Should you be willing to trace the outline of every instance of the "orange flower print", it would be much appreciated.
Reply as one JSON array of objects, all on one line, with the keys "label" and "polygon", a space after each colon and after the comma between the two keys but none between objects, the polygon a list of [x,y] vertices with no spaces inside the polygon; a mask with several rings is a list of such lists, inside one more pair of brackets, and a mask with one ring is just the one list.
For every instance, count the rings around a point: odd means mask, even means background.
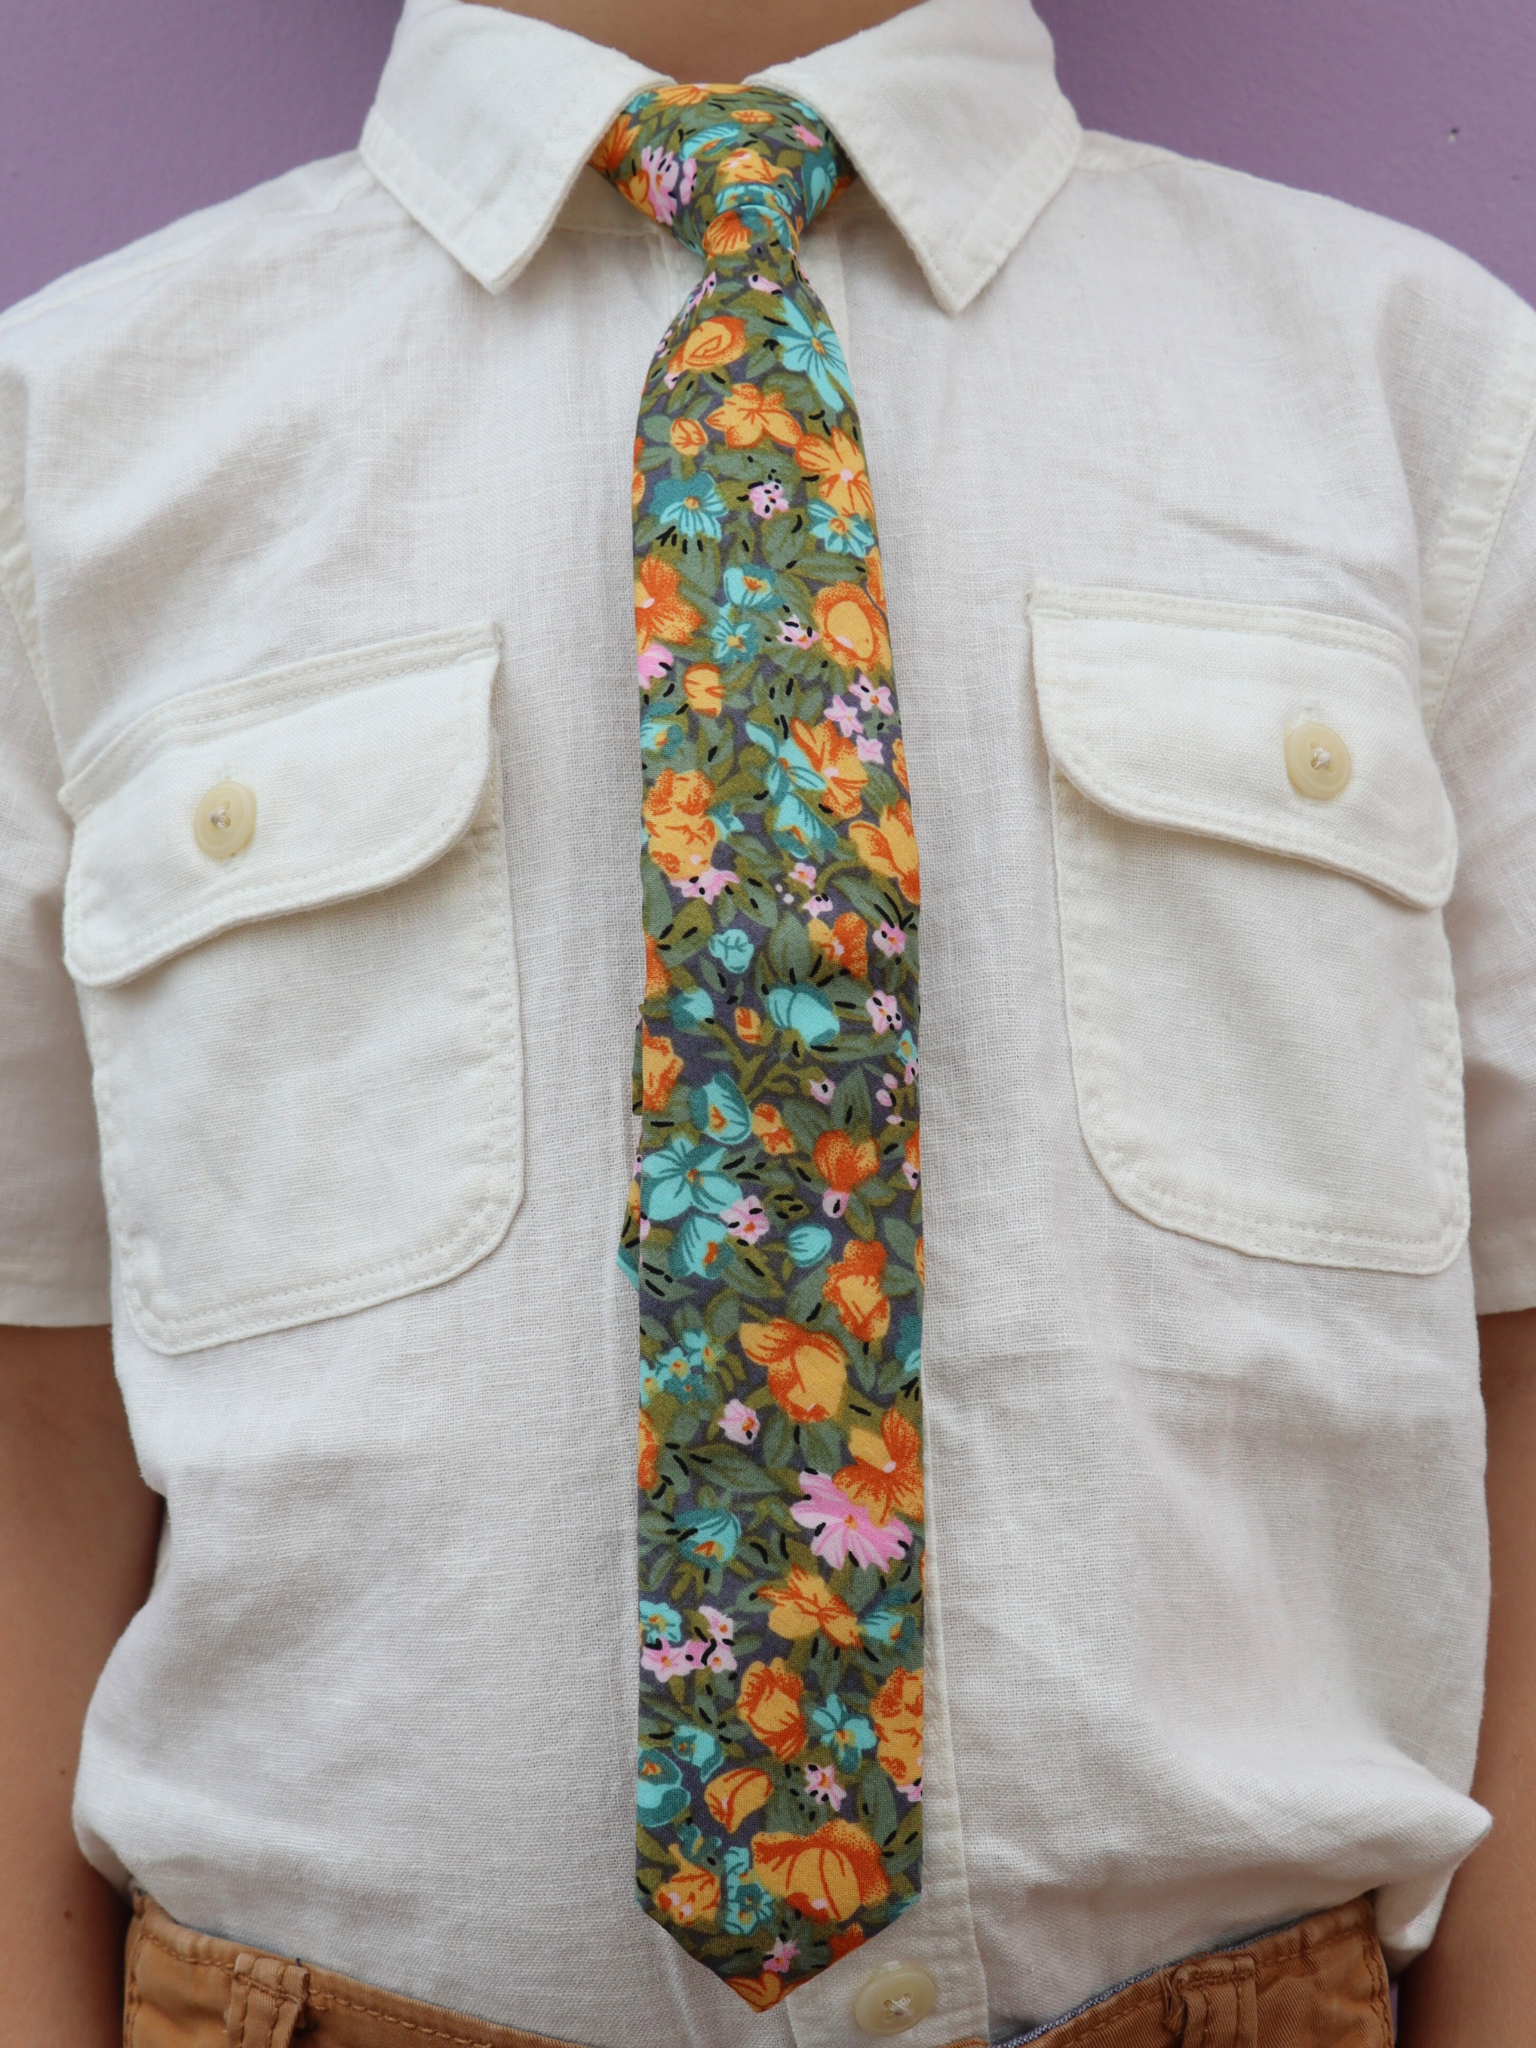
[{"label": "orange flower print", "polygon": [[753,1877],[773,1896],[784,1900],[807,1919],[823,1922],[848,1920],[859,1908],[887,1900],[890,1889],[881,1852],[872,1838],[854,1823],[832,1820],[810,1835],[763,1832],[752,1841]]},{"label": "orange flower print", "polygon": [[776,1657],[770,1665],[753,1661],[742,1674],[737,1699],[737,1713],[760,1743],[781,1762],[791,1761],[806,1745],[808,1731],[800,1706],[803,1689],[802,1680],[788,1669],[783,1660]]},{"label": "orange flower print", "polygon": [[757,447],[765,433],[781,445],[794,446],[801,436],[801,429],[777,392],[764,392],[755,384],[741,383],[732,386],[719,408],[707,416],[708,425],[723,434],[727,445],[732,448]]},{"label": "orange flower print", "polygon": [[914,1268],[921,1284],[926,1285],[925,1250],[925,1240],[920,1237],[917,1242],[914,1253]]},{"label": "orange flower print", "polygon": [[648,1028],[642,1024],[642,1108],[648,1112],[658,1112],[664,1109],[684,1068],[684,1060],[676,1054],[672,1041],[664,1036],[652,1036]]},{"label": "orange flower print", "polygon": [[702,622],[702,615],[679,594],[681,579],[676,567],[651,554],[641,564],[634,584],[634,599],[637,652],[642,652],[651,639],[671,644],[685,644]]},{"label": "orange flower print", "polygon": [[871,671],[886,669],[890,666],[890,645],[884,617],[877,605],[857,585],[833,584],[818,592],[813,605],[814,620],[831,659],[844,668]]},{"label": "orange flower print", "polygon": [[732,316],[719,316],[702,321],[691,329],[668,362],[667,375],[673,382],[685,372],[718,369],[746,352],[748,341],[744,322]]},{"label": "orange flower print", "polygon": [[656,1903],[677,1925],[706,1925],[712,1923],[718,1910],[721,1892],[720,1880],[711,1872],[689,1862],[675,1844],[669,1847],[669,1854],[677,1867],[677,1874],[658,1888],[655,1895]]},{"label": "orange flower print", "polygon": [[879,1173],[879,1147],[871,1140],[853,1140],[842,1129],[822,1133],[812,1150],[815,1169],[826,1185],[822,1206],[827,1215],[840,1216],[846,1211],[848,1199],[862,1183]]},{"label": "orange flower print", "polygon": [[692,878],[707,868],[718,837],[718,827],[708,811],[715,798],[715,786],[708,776],[697,770],[681,771],[663,770],[644,799],[643,814],[649,840],[650,858],[663,873],[674,879]]},{"label": "orange flower print", "polygon": [[726,210],[717,215],[709,224],[703,236],[703,247],[705,255],[712,258],[737,254],[749,247],[752,239],[751,233],[735,210]]},{"label": "orange flower print", "polygon": [[891,1305],[880,1284],[888,1255],[881,1244],[854,1239],[848,1244],[843,1259],[829,1266],[822,1296],[832,1306],[842,1326],[858,1343],[874,1343],[883,1339],[890,1325]]},{"label": "orange flower print", "polygon": [[745,1044],[759,1046],[765,1042],[768,1028],[760,1014],[747,1006],[739,1006],[734,1011],[734,1025],[738,1038]]},{"label": "orange flower print", "polygon": [[773,1780],[763,1771],[754,1767],[742,1767],[725,1772],[712,1779],[704,1788],[705,1804],[712,1817],[729,1832],[734,1832],[742,1823],[766,1804],[773,1792]]},{"label": "orange flower print", "polygon": [[626,113],[621,113],[612,124],[589,160],[592,167],[605,177],[618,170],[639,141],[639,129]]},{"label": "orange flower print", "polygon": [[698,455],[708,444],[708,436],[703,426],[693,418],[685,417],[673,422],[669,431],[669,438],[672,446],[677,453],[690,458]]},{"label": "orange flower print", "polygon": [[654,936],[648,933],[645,936],[645,1000],[652,1001],[665,994],[671,984],[670,976],[661,958],[658,944]]},{"label": "orange flower print", "polygon": [[909,1184],[915,1191],[920,1178],[920,1129],[915,1129],[909,1134],[904,1147],[904,1174]]},{"label": "orange flower print", "polygon": [[724,690],[720,670],[711,664],[700,663],[691,665],[684,673],[683,680],[684,693],[690,708],[700,715],[713,718],[720,714],[724,699]]},{"label": "orange flower print", "polygon": [[649,1492],[656,1486],[658,1475],[660,1440],[643,1409],[639,1418],[639,1445],[637,1469],[637,1482],[641,1491]]},{"label": "orange flower print", "polygon": [[794,1136],[785,1123],[777,1106],[770,1102],[764,1102],[752,1110],[752,1130],[765,1151],[773,1155],[785,1155],[797,1149]]},{"label": "orange flower print", "polygon": [[791,723],[792,736],[827,787],[816,798],[822,810],[833,818],[846,819],[856,816],[862,806],[862,794],[868,779],[867,769],[859,757],[855,743],[826,722],[811,726],[796,718]]},{"label": "orange flower print", "polygon": [[782,1412],[795,1422],[819,1422],[833,1419],[841,1410],[847,1390],[847,1358],[839,1342],[827,1333],[811,1330],[783,1317],[768,1324],[742,1323],[738,1332],[741,1348],[752,1362],[766,1368],[769,1391]]},{"label": "orange flower print", "polygon": [[880,1435],[860,1427],[849,1432],[849,1446],[857,1462],[838,1471],[834,1482],[850,1500],[865,1508],[874,1522],[884,1525],[895,1513],[920,1521],[923,1517],[922,1439],[915,1427],[898,1408],[891,1408],[882,1419]]},{"label": "orange flower print", "polygon": [[789,1988],[781,1976],[764,1970],[758,1977],[728,1977],[723,1981],[756,2012],[767,2010],[782,2000]]},{"label": "orange flower print", "polygon": [[772,165],[756,148],[744,147],[733,151],[722,160],[720,171],[721,180],[732,183],[770,184],[789,174],[787,168]]},{"label": "orange flower print", "polygon": [[709,97],[743,90],[738,86],[719,86],[704,84],[675,84],[656,89],[656,105],[668,107],[690,107],[699,105]]},{"label": "orange flower print", "polygon": [[883,569],[878,546],[870,550],[865,561],[865,570],[867,586],[871,596],[883,610],[887,603],[883,578]]},{"label": "orange flower print", "polygon": [[838,1960],[863,1945],[866,1938],[861,1927],[856,1923],[838,1931],[829,1937],[829,1950],[833,1960]]},{"label": "orange flower print", "polygon": [[922,1774],[923,1708],[923,1672],[897,1669],[875,1695],[870,1710],[877,1730],[877,1759],[898,1788],[915,1784]]},{"label": "orange flower print", "polygon": [[799,1640],[823,1632],[834,1642],[850,1650],[858,1647],[861,1640],[858,1620],[846,1603],[812,1570],[795,1565],[784,1584],[760,1589],[757,1597],[771,1604],[767,1625],[775,1633],[788,1640]]},{"label": "orange flower print", "polygon": [[865,822],[855,822],[849,826],[849,835],[860,858],[873,872],[895,880],[907,901],[915,905],[920,902],[920,883],[917,846],[909,804],[904,800],[882,811],[878,828]]},{"label": "orange flower print", "polygon": [[643,440],[636,438],[633,451],[634,463],[632,474],[632,511],[638,509],[645,492],[645,480],[639,466],[639,459],[644,447]]},{"label": "orange flower print", "polygon": [[830,438],[807,434],[795,445],[796,460],[803,471],[821,477],[817,493],[839,513],[858,516],[869,522],[874,519],[874,503],[863,453],[856,441],[841,429],[834,429]]},{"label": "orange flower print", "polygon": [[904,738],[899,738],[893,743],[891,751],[891,763],[893,772],[903,789],[910,791]]},{"label": "orange flower print", "polygon": [[868,925],[854,912],[844,912],[830,928],[822,919],[814,918],[808,922],[807,932],[811,942],[824,959],[860,981],[868,978]]}]

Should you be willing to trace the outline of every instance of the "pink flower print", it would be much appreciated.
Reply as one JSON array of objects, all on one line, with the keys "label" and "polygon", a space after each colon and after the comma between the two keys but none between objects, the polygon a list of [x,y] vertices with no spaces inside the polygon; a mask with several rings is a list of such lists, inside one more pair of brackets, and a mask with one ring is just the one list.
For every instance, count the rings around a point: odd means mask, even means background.
[{"label": "pink flower print", "polygon": [[733,1238],[753,1246],[769,1233],[770,1223],[761,1200],[754,1196],[747,1196],[719,1212]]},{"label": "pink flower print", "polygon": [[834,1812],[840,1811],[846,1796],[846,1790],[838,1782],[833,1768],[829,1766],[808,1766],[804,1766],[806,1790],[812,1798],[829,1805]]},{"label": "pink flower print", "polygon": [[663,1644],[644,1648],[641,1653],[642,1667],[650,1674],[663,1681],[686,1675],[697,1666],[698,1660],[689,1655],[692,1644]]},{"label": "pink flower print", "polygon": [[903,1174],[910,1188],[915,1191],[918,1185],[920,1176],[920,1167],[908,1157],[903,1166]]},{"label": "pink flower print", "polygon": [[651,1228],[650,1219],[642,1215],[638,1222],[638,1236],[642,1242],[649,1236]]},{"label": "pink flower print", "polygon": [[717,870],[708,868],[696,878],[684,880],[679,886],[679,893],[685,897],[701,898],[712,905],[725,888],[739,879],[734,871]]},{"label": "pink flower print", "polygon": [[767,295],[779,294],[782,290],[781,285],[759,272],[752,272],[747,279],[749,287],[754,291]]},{"label": "pink flower print", "polygon": [[793,135],[808,150],[820,151],[824,145],[824,138],[803,124],[797,123],[792,130]]},{"label": "pink flower print", "polygon": [[680,1645],[687,1671],[695,1671],[703,1665],[710,1645],[702,1639],[692,1637]]},{"label": "pink flower print", "polygon": [[697,175],[697,160],[691,157],[683,165],[681,178],[678,188],[678,200],[684,207],[688,204],[693,194]]},{"label": "pink flower print", "polygon": [[[717,272],[710,270],[688,298],[684,311],[684,317],[695,309],[708,296],[716,290],[718,282]],[[678,320],[669,331],[669,337],[682,322]],[[683,197],[685,204],[687,195]]]},{"label": "pink flower print", "polygon": [[766,519],[788,507],[789,500],[781,484],[775,478],[749,488],[748,497],[752,512],[760,519]]},{"label": "pink flower print", "polygon": [[711,1606],[705,1605],[698,1610],[709,1630],[711,1638],[717,1642],[726,1642],[734,1640],[734,1618]]},{"label": "pink flower print", "polygon": [[808,1092],[814,1100],[823,1105],[830,1104],[834,1097],[836,1084],[832,1079],[823,1078],[807,1083]]},{"label": "pink flower print", "polygon": [[899,1788],[910,1805],[922,1802],[923,1788],[922,1779],[920,1774],[912,1783],[904,1787]]},{"label": "pink flower print", "polygon": [[867,676],[861,673],[851,685],[852,691],[866,710],[877,710],[888,717],[894,714],[894,706],[889,686],[873,684]]},{"label": "pink flower print", "polygon": [[808,898],[804,906],[806,913],[812,917],[823,918],[834,908],[833,898],[819,893]]},{"label": "pink flower print", "polygon": [[816,632],[807,630],[796,616],[790,614],[782,621],[780,631],[780,642],[803,649],[816,645],[819,636]]},{"label": "pink flower print", "polygon": [[900,1030],[902,1023],[901,1013],[895,998],[881,990],[866,1000],[866,1009],[875,1033],[881,1035],[888,1031]]},{"label": "pink flower print", "polygon": [[746,1446],[755,1442],[761,1428],[761,1419],[756,1411],[738,1399],[732,1399],[725,1406],[720,1419],[720,1426],[725,1436],[735,1443]]},{"label": "pink flower print", "polygon": [[669,225],[677,213],[677,203],[672,194],[678,182],[679,168],[677,158],[657,144],[640,152],[640,163],[647,179],[647,204],[654,218],[663,225]]},{"label": "pink flower print", "polygon": [[850,1554],[860,1566],[875,1566],[886,1573],[912,1541],[912,1531],[897,1518],[877,1526],[864,1508],[848,1499],[831,1477],[817,1473],[800,1473],[800,1489],[809,1497],[791,1508],[792,1517],[803,1526],[817,1530],[810,1545],[813,1554],[825,1559],[834,1570],[840,1568]]},{"label": "pink flower print", "polygon": [[839,694],[832,699],[826,710],[826,720],[837,727],[843,737],[856,739],[863,734],[861,714]]},{"label": "pink flower print", "polygon": [[706,1660],[706,1669],[718,1674],[732,1674],[738,1669],[736,1657],[727,1645],[718,1641]]},{"label": "pink flower print", "polygon": [[764,1971],[782,1975],[787,1974],[799,1952],[798,1944],[781,1938],[775,1941],[767,1957],[763,1959],[762,1967]]},{"label": "pink flower print", "polygon": [[790,868],[791,878],[802,883],[808,888],[813,887],[817,878],[817,869],[811,864],[804,862],[797,862]]},{"label": "pink flower print", "polygon": [[888,922],[882,922],[871,934],[872,942],[888,959],[904,953],[907,942],[906,933]]},{"label": "pink flower print", "polygon": [[862,737],[856,740],[857,759],[883,765],[884,757],[884,748],[882,740]]},{"label": "pink flower print", "polygon": [[650,641],[638,657],[638,675],[641,688],[648,690],[651,684],[669,671],[673,667],[674,657],[671,650],[657,641]]}]

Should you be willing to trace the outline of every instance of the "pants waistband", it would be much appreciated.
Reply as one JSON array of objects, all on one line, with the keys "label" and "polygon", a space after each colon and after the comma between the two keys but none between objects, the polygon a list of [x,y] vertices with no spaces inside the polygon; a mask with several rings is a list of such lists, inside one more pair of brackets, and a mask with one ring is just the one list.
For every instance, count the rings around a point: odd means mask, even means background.
[{"label": "pants waistband", "polygon": [[[1231,1950],[1202,1955],[1142,1976],[1028,2037],[1032,2048],[1274,2048],[1390,2048],[1392,2033],[1387,1978],[1369,1902],[1363,1897]],[[366,1986],[336,1973],[188,1929],[141,1895],[127,1939],[124,2048],[289,2048],[300,2033],[298,2048],[579,2048],[579,2044],[479,2020]]]}]

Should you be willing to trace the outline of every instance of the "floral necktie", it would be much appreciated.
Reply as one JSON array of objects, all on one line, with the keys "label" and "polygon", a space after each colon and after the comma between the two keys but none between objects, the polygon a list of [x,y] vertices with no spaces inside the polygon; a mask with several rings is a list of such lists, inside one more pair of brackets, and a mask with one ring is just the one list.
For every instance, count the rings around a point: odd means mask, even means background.
[{"label": "floral necktie", "polygon": [[870,484],[841,346],[796,257],[800,232],[852,175],[812,108],[768,87],[675,86],[644,92],[620,114],[593,161],[621,192],[703,257],[706,273],[661,341],[642,395],[632,492],[644,830],[641,870],[647,970],[635,1065],[641,1141],[620,1256],[641,1292],[638,1879],[643,1908],[755,2008],[767,2007],[898,1916],[920,1889],[923,1683],[920,1344],[923,1273],[917,1084],[919,878]]}]

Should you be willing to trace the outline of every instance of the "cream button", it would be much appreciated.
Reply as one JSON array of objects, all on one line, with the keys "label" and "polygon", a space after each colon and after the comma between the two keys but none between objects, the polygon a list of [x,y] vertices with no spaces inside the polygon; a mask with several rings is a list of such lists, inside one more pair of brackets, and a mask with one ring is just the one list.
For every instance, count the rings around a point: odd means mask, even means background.
[{"label": "cream button", "polygon": [[1313,800],[1328,800],[1338,795],[1348,784],[1352,770],[1351,756],[1343,740],[1334,730],[1320,723],[1308,722],[1288,732],[1285,739],[1285,759],[1290,782],[1299,794]]},{"label": "cream button", "polygon": [[873,2036],[888,2036],[903,2033],[930,2015],[937,2001],[937,1988],[932,1977],[920,1966],[893,1960],[871,1975],[854,2000],[853,2015],[856,2024],[863,2033]]},{"label": "cream button", "polygon": [[199,847],[210,856],[221,859],[230,857],[242,850],[252,838],[256,817],[256,799],[253,791],[241,783],[226,780],[215,785],[199,799],[194,818],[194,836]]}]

